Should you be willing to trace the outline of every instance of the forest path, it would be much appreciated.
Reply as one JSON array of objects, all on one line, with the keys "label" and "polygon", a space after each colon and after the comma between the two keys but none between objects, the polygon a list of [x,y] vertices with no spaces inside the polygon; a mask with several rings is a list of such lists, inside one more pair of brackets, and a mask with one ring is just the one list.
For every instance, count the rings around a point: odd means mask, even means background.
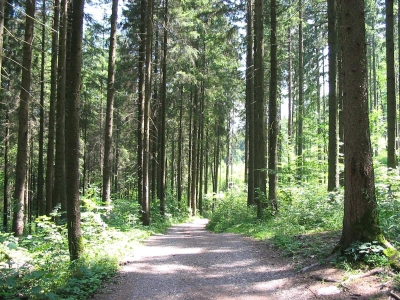
[{"label": "forest path", "polygon": [[157,299],[170,300],[225,299],[325,299],[367,299],[358,294],[356,296],[342,293],[328,296],[323,296],[320,292],[328,287],[333,288],[338,285],[324,284],[303,275],[297,275],[289,259],[281,258],[276,249],[266,243],[261,242],[235,234],[217,234],[209,232],[205,228],[207,220],[198,219],[193,222],[172,226],[165,235],[155,235],[148,239],[143,246],[137,248],[129,264],[124,267],[116,278],[107,284],[96,294],[91,299],[100,300]]}]

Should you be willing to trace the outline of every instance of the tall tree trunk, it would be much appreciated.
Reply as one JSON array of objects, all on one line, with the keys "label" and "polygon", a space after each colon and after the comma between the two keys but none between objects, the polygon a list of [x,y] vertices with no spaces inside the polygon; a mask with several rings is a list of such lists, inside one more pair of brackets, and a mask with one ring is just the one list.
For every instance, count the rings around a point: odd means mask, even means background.
[{"label": "tall tree trunk", "polygon": [[[8,230],[8,156],[9,140],[8,142],[9,136],[9,118],[8,107],[6,107],[5,133],[4,142],[4,172],[3,193],[4,191],[3,198],[4,196],[3,202],[3,206],[4,208],[3,213],[3,229],[6,233]],[[2,86],[2,80],[1,76],[2,70],[3,46],[4,19],[5,4],[5,0],[0,0],[0,86]]]},{"label": "tall tree trunk", "polygon": [[31,80],[32,47],[34,28],[35,0],[26,0],[26,7],[25,36],[23,47],[22,77],[21,86],[19,110],[18,148],[17,153],[17,158],[15,174],[15,184],[14,199],[16,202],[13,221],[13,231],[16,236],[22,236],[24,229],[25,205],[25,190],[28,152],[28,132],[30,92]]},{"label": "tall tree trunk", "polygon": [[190,192],[190,206],[192,211],[192,215],[196,217],[197,211],[197,207],[196,203],[197,195],[197,162],[198,140],[197,138],[198,132],[198,87],[196,84],[194,87],[193,108],[193,119],[192,140],[192,147],[191,170],[191,181],[188,183],[191,185]]},{"label": "tall tree trunk", "polygon": [[378,219],[371,145],[368,114],[367,77],[365,29],[364,12],[364,0],[350,1],[342,0],[342,38],[343,80],[344,84],[343,89],[343,107],[345,147],[345,195],[343,229],[340,244],[341,249],[346,249],[352,243],[356,241],[369,242],[383,239]]},{"label": "tall tree trunk", "polygon": [[261,194],[266,195],[266,152],[265,111],[266,109],[264,95],[264,19],[263,0],[255,0],[254,13],[255,11],[255,32],[254,47],[255,51],[254,58],[254,64],[255,68],[254,73],[254,105],[255,111],[254,128],[258,128],[255,130],[254,151],[254,189],[259,191],[256,197],[257,207],[257,216],[261,219],[263,206]]},{"label": "tall tree trunk", "polygon": [[289,28],[288,33],[288,136],[289,144],[290,146],[292,142],[293,132],[293,116],[292,118],[293,112],[292,108],[293,106],[292,87],[293,83],[292,66],[292,45],[291,28]]},{"label": "tall tree trunk", "polygon": [[277,183],[278,161],[278,137],[279,123],[278,116],[277,93],[278,84],[277,79],[278,74],[277,57],[277,36],[276,38],[277,30],[277,0],[271,0],[270,4],[271,6],[271,21],[270,44],[271,49],[270,58],[270,68],[271,72],[270,76],[269,119],[269,150],[268,173],[269,181],[268,198],[273,210],[277,212]]},{"label": "tall tree trunk", "polygon": [[182,118],[183,120],[183,86],[181,86],[180,91],[180,106],[179,111],[180,109],[179,116],[178,138],[178,146],[177,177],[177,188],[178,204],[179,208],[182,200],[182,169],[183,165],[182,160],[183,135]]},{"label": "tall tree trunk", "polygon": [[160,177],[159,175],[160,180],[158,184],[158,197],[160,201],[160,211],[161,215],[165,216],[165,209],[166,201],[165,197],[166,183],[166,98],[167,76],[167,62],[168,40],[168,0],[164,0],[164,9],[163,42],[162,49],[163,53],[162,58],[162,72],[161,95],[161,108],[160,117],[161,121],[160,136],[159,159],[160,164],[159,169]]},{"label": "tall tree trunk", "polygon": [[67,218],[68,240],[70,257],[71,261],[79,259],[83,251],[83,242],[80,223],[79,175],[80,171],[79,158],[80,160],[80,138],[79,134],[80,102],[81,71],[82,59],[82,42],[83,28],[84,6],[84,0],[73,0],[73,17],[71,37],[71,45],[69,67],[67,75],[67,84],[66,89],[67,93],[66,110],[67,112],[65,120],[66,124],[65,141],[68,146],[65,150],[65,156],[67,168],[66,169],[66,182],[68,187],[67,192]]},{"label": "tall tree trunk", "polygon": [[50,101],[48,132],[47,153],[46,181],[46,204],[44,213],[46,213],[46,215],[50,215],[53,207],[53,192],[54,166],[54,147],[55,125],[55,118],[57,95],[57,73],[58,51],[58,36],[59,26],[60,4],[59,0],[54,0],[54,11],[52,31],[52,51],[51,58]]},{"label": "tall tree trunk", "polygon": [[205,156],[204,149],[204,112],[205,96],[205,92],[204,81],[202,81],[201,84],[201,89],[200,110],[200,114],[199,135],[199,143],[200,147],[199,152],[200,157],[199,162],[199,185],[198,189],[199,197],[199,209],[200,215],[203,215],[203,189],[204,161],[204,154]]},{"label": "tall tree trunk", "polygon": [[60,15],[61,17],[59,35],[58,73],[56,119],[56,143],[55,166],[55,178],[52,209],[48,208],[48,214],[57,204],[61,204],[61,210],[66,211],[66,199],[65,164],[65,113],[66,91],[66,68],[67,54],[68,10],[68,4],[67,0],[61,0]]},{"label": "tall tree trunk", "polygon": [[150,137],[149,133],[150,125],[150,114],[151,90],[152,70],[151,66],[152,60],[152,48],[153,18],[153,0],[147,0],[146,13],[146,40],[145,44],[146,48],[145,71],[146,71],[145,82],[145,91],[143,107],[143,156],[142,169],[143,173],[142,184],[142,207],[143,211],[142,215],[143,219],[143,225],[149,225],[150,221],[149,180],[150,147]]},{"label": "tall tree trunk", "polygon": [[8,233],[8,221],[9,201],[9,174],[8,169],[9,161],[8,157],[9,153],[9,138],[10,136],[9,131],[10,123],[8,107],[6,109],[5,127],[4,146],[4,179],[3,186],[4,184],[3,191],[3,230]]},{"label": "tall tree trunk", "polygon": [[248,186],[247,197],[247,205],[250,206],[255,204],[254,189],[254,152],[255,146],[254,142],[255,138],[254,133],[254,72],[253,45],[253,0],[247,0],[247,13],[246,18],[247,26],[246,47],[247,45],[246,56],[246,122],[247,144],[247,153],[246,157],[247,165],[247,182]]},{"label": "tall tree trunk", "polygon": [[328,191],[334,191],[339,187],[338,150],[338,114],[337,91],[337,25],[336,0],[328,0],[328,30],[329,62],[329,139],[329,143],[328,150],[329,148],[328,163]]},{"label": "tall tree trunk", "polygon": [[141,0],[141,12],[140,23],[139,46],[138,69],[138,116],[137,141],[138,152],[137,159],[138,171],[137,169],[138,185],[137,192],[138,202],[141,207],[142,212],[144,208],[143,203],[143,150],[144,147],[143,142],[144,101],[145,93],[145,60],[146,54],[145,50],[146,46],[146,33],[145,35],[146,27],[146,12],[147,0]]},{"label": "tall tree trunk", "polygon": [[45,32],[46,16],[46,2],[43,0],[42,3],[42,28],[41,61],[41,72],[40,79],[41,77],[40,100],[40,105],[39,112],[40,110],[39,141],[38,164],[37,195],[38,211],[39,215],[44,215],[45,211],[46,204],[44,200],[44,158],[43,160],[44,153],[44,109],[45,77],[45,40],[46,36]]},{"label": "tall tree trunk", "polygon": [[395,74],[394,51],[394,31],[393,8],[393,0],[385,0],[386,8],[386,59],[387,81],[387,134],[388,138],[387,143],[387,168],[397,168],[396,149],[396,123],[397,107],[395,91]]},{"label": "tall tree trunk", "polygon": [[113,121],[114,99],[115,68],[116,50],[117,29],[118,9],[118,0],[113,0],[112,5],[111,25],[108,64],[107,96],[106,119],[106,123],[104,129],[104,150],[103,173],[103,186],[102,199],[103,203],[108,204],[111,202],[110,194],[111,192],[111,178],[112,170],[111,166],[112,156],[111,148],[113,136]]},{"label": "tall tree trunk", "polygon": [[297,141],[297,176],[300,181],[303,175],[303,122],[304,100],[304,76],[303,37],[303,1],[299,0],[299,35],[298,64],[298,80],[299,84],[298,93],[298,103],[297,122],[298,126]]}]

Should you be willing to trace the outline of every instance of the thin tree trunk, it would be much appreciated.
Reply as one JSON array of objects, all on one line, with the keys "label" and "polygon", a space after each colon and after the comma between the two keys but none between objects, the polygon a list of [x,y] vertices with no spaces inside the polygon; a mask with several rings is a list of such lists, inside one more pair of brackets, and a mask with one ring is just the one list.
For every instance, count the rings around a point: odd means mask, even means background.
[{"label": "thin tree trunk", "polygon": [[255,138],[254,133],[254,68],[253,45],[254,47],[253,38],[253,0],[246,0],[247,6],[246,21],[247,25],[246,42],[246,116],[246,128],[247,138],[246,142],[247,148],[246,158],[247,164],[246,168],[247,178],[247,205],[250,206],[255,204],[254,189],[254,142]]},{"label": "thin tree trunk", "polygon": [[182,166],[183,168],[182,159],[183,135],[182,118],[183,120],[183,85],[180,90],[180,109],[179,118],[178,139],[178,146],[177,177],[177,187],[178,203],[179,208],[182,200]]},{"label": "thin tree trunk", "polygon": [[298,110],[297,121],[298,125],[297,144],[297,176],[301,181],[303,170],[303,122],[304,100],[304,68],[303,45],[303,4],[302,0],[299,0],[299,36],[298,34],[299,39],[298,60],[299,63],[298,68],[298,78],[299,82],[298,99]]},{"label": "thin tree trunk", "polygon": [[328,34],[329,56],[329,133],[329,143],[328,150],[329,148],[328,163],[328,191],[334,191],[339,187],[338,158],[338,114],[337,91],[337,25],[336,0],[328,0]]},{"label": "thin tree trunk", "polygon": [[138,70],[138,118],[137,139],[138,149],[137,153],[138,167],[137,174],[138,172],[138,182],[137,195],[139,204],[142,212],[144,208],[143,203],[143,155],[144,149],[143,141],[144,111],[145,83],[145,59],[146,55],[145,50],[146,44],[146,37],[145,33],[146,29],[146,12],[147,0],[141,0],[141,13],[139,41],[139,47]]},{"label": "thin tree trunk", "polygon": [[198,89],[197,85],[194,86],[193,110],[193,122],[192,137],[192,141],[191,176],[189,184],[191,185],[190,192],[190,206],[192,210],[192,215],[196,217],[197,211],[197,207],[196,203],[197,195],[197,161],[198,141],[197,137],[198,131]]},{"label": "thin tree trunk", "polygon": [[9,153],[9,138],[10,136],[9,131],[10,123],[8,107],[6,109],[5,127],[4,148],[4,179],[3,196],[4,200],[3,205],[4,209],[3,210],[3,230],[8,233],[8,223],[9,201],[9,176],[8,169],[9,161],[8,157]]},{"label": "thin tree trunk", "polygon": [[262,218],[262,211],[263,207],[262,200],[262,195],[266,196],[266,152],[265,111],[266,109],[264,95],[264,19],[263,0],[255,0],[254,13],[255,11],[255,34],[254,47],[255,51],[254,58],[254,63],[255,67],[254,74],[254,105],[255,111],[254,128],[258,128],[255,130],[254,149],[254,189],[258,190],[258,194],[256,196],[258,210],[257,208],[257,214],[258,218]]},{"label": "thin tree trunk", "polygon": [[153,18],[153,0],[147,0],[146,13],[146,53],[145,68],[146,72],[145,81],[145,93],[143,109],[143,158],[142,167],[143,175],[142,197],[143,219],[143,225],[150,225],[150,221],[149,180],[150,146],[150,137],[149,133],[150,125],[150,114],[151,90],[152,70],[151,66],[152,60],[152,48]]},{"label": "thin tree trunk", "polygon": [[51,77],[50,81],[51,85],[50,90],[50,102],[48,132],[47,155],[46,182],[46,204],[44,213],[45,213],[49,216],[53,208],[53,192],[54,166],[54,147],[55,125],[55,118],[57,98],[57,73],[58,51],[58,36],[59,26],[60,4],[59,0],[54,0],[54,11],[52,31],[52,43],[51,66]]},{"label": "thin tree trunk", "polygon": [[[61,18],[59,34],[59,43],[58,66],[57,100],[56,127],[56,144],[55,167],[55,178],[52,209],[58,204],[61,203],[61,210],[66,211],[66,199],[65,166],[65,117],[66,85],[67,38],[68,14],[67,10],[68,6],[67,0],[61,0],[61,5],[60,14]],[[51,209],[47,212],[50,213]]]},{"label": "thin tree trunk", "polygon": [[108,63],[107,97],[106,118],[106,123],[104,129],[104,150],[103,173],[103,186],[102,199],[103,203],[108,204],[111,202],[111,180],[112,170],[111,166],[112,158],[112,154],[113,124],[114,96],[115,88],[114,89],[115,75],[116,44],[117,32],[118,8],[118,0],[113,0],[112,5],[111,25],[110,36],[110,41]]},{"label": "thin tree trunk", "polygon": [[44,109],[45,77],[45,40],[46,36],[45,32],[46,14],[46,2],[43,0],[42,3],[42,33],[41,56],[41,72],[40,79],[41,77],[40,100],[40,105],[39,112],[40,110],[39,141],[38,164],[37,195],[38,211],[39,215],[45,214],[45,209],[46,205],[44,197],[44,158],[43,160],[44,152]]},{"label": "thin tree trunk", "polygon": [[278,137],[279,123],[278,116],[277,93],[278,84],[277,79],[278,74],[277,55],[277,36],[276,38],[277,30],[277,4],[276,0],[271,0],[271,22],[270,45],[271,49],[270,58],[270,66],[271,72],[270,76],[269,119],[269,162],[268,173],[269,181],[268,198],[273,210],[277,211],[278,207],[277,202],[277,184],[278,162]]},{"label": "thin tree trunk", "polygon": [[15,184],[14,199],[16,202],[13,221],[13,231],[16,236],[22,236],[24,230],[25,204],[25,190],[28,152],[28,132],[30,92],[31,80],[32,47],[34,28],[35,0],[26,0],[26,8],[25,35],[23,47],[22,77],[21,86],[19,110],[18,148],[17,153],[17,158],[15,174]]},{"label": "thin tree trunk", "polygon": [[165,216],[165,209],[166,201],[165,197],[166,183],[166,97],[167,75],[167,62],[168,40],[168,0],[165,0],[164,5],[163,45],[162,48],[163,53],[162,60],[162,73],[161,96],[161,108],[160,117],[161,121],[160,136],[160,147],[159,151],[160,159],[159,157],[160,164],[159,169],[160,177],[160,181],[158,187],[158,197],[160,200],[160,209],[161,215]]},{"label": "thin tree trunk", "polygon": [[396,153],[396,122],[397,108],[395,86],[395,74],[394,51],[394,31],[393,8],[393,0],[385,0],[386,8],[386,60],[387,82],[387,134],[388,138],[387,143],[387,168],[396,168],[397,164]]}]

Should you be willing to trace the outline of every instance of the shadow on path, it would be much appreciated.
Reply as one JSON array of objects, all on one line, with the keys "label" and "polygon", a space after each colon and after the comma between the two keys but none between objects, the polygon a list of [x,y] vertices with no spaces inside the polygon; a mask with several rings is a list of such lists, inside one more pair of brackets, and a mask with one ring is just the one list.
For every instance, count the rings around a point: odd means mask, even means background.
[{"label": "shadow on path", "polygon": [[94,300],[129,299],[220,299],[310,299],[315,297],[311,291],[304,286],[294,284],[295,274],[288,262],[280,258],[276,251],[270,249],[265,243],[257,242],[252,239],[233,234],[215,234],[205,230],[206,220],[197,220],[192,223],[181,224],[171,227],[165,235],[154,235],[142,246],[135,251],[132,262],[121,271],[118,285],[112,284],[106,285],[102,292],[94,296]]}]

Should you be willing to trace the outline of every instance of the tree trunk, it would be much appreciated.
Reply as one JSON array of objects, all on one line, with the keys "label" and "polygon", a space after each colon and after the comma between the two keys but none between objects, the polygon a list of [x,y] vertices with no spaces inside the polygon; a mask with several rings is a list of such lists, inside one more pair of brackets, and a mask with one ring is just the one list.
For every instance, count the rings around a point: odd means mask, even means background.
[{"label": "tree trunk", "polygon": [[56,144],[55,167],[55,177],[53,199],[52,207],[47,207],[49,213],[57,204],[61,203],[61,211],[66,211],[66,199],[65,164],[65,113],[66,91],[66,75],[67,47],[68,5],[67,0],[61,0],[61,5],[60,14],[61,18],[59,34],[58,74],[57,92],[56,135]]},{"label": "tree trunk", "polygon": [[8,221],[9,201],[9,195],[8,197],[9,189],[9,176],[8,167],[9,161],[8,157],[9,153],[9,138],[10,136],[9,131],[10,123],[8,107],[6,109],[5,127],[4,146],[4,179],[3,196],[4,200],[3,205],[4,209],[3,210],[3,228],[4,232],[8,232]]},{"label": "tree trunk", "polygon": [[143,107],[143,156],[142,169],[143,173],[142,184],[142,207],[143,211],[142,215],[143,219],[143,225],[150,225],[150,221],[149,180],[150,146],[150,137],[149,133],[150,125],[150,114],[151,90],[152,70],[151,66],[152,60],[152,48],[153,18],[153,0],[147,0],[146,13],[146,40],[145,44],[146,48],[145,71],[145,91]]},{"label": "tree trunk", "polygon": [[103,173],[103,186],[102,199],[103,203],[108,204],[111,202],[110,194],[111,192],[111,181],[112,167],[111,169],[112,154],[111,150],[113,134],[113,121],[114,99],[115,68],[116,50],[117,29],[118,9],[118,0],[113,0],[112,5],[111,25],[108,64],[107,94],[106,121],[104,129],[104,150]]},{"label": "tree trunk", "polygon": [[191,174],[190,179],[192,180],[188,183],[191,185],[190,192],[190,206],[192,211],[192,215],[196,217],[197,211],[197,207],[196,203],[197,195],[197,161],[198,141],[197,137],[198,133],[198,88],[196,84],[194,87],[193,110],[193,127],[191,135],[192,135],[192,144],[191,167]]},{"label": "tree trunk", "polygon": [[382,235],[378,219],[371,146],[368,113],[366,47],[364,13],[364,0],[350,1],[342,0],[342,23],[343,79],[343,108],[345,147],[345,195],[343,228],[340,247],[343,251],[354,241],[369,242],[376,240],[382,241]]},{"label": "tree trunk", "polygon": [[271,0],[271,24],[270,43],[271,51],[270,56],[270,66],[271,72],[270,76],[269,119],[269,162],[268,173],[269,181],[268,198],[272,208],[276,212],[278,208],[277,203],[277,183],[278,161],[278,137],[279,123],[278,116],[277,93],[278,84],[277,79],[278,74],[277,57],[277,39],[276,35],[277,31],[277,5],[276,0]]},{"label": "tree trunk", "polygon": [[20,97],[19,112],[18,146],[15,175],[15,187],[14,198],[16,202],[13,221],[13,231],[16,236],[22,236],[24,230],[25,202],[25,190],[28,152],[28,133],[29,111],[31,76],[32,50],[32,45],[34,29],[35,0],[26,0],[26,7],[25,36],[23,46],[22,76]]},{"label": "tree trunk", "polygon": [[328,171],[328,191],[334,191],[339,187],[338,164],[338,115],[337,92],[337,25],[336,0],[328,0],[328,25],[329,67],[329,140]]},{"label": "tree trunk", "polygon": [[164,5],[164,17],[163,44],[162,49],[163,53],[162,60],[162,73],[161,96],[161,107],[160,118],[161,120],[160,137],[159,160],[160,164],[159,169],[160,177],[159,175],[160,180],[158,184],[158,197],[160,201],[160,211],[161,215],[165,216],[165,209],[166,201],[165,197],[166,183],[166,104],[167,70],[167,61],[168,39],[168,0],[165,0]]},{"label": "tree trunk", "polygon": [[144,108],[145,86],[145,57],[146,37],[145,33],[146,29],[146,10],[147,0],[141,0],[141,12],[140,23],[139,46],[138,69],[138,114],[137,143],[138,150],[137,159],[138,171],[137,169],[138,185],[137,192],[138,202],[141,208],[141,212],[144,209],[143,204],[143,150],[143,132]]},{"label": "tree trunk", "polygon": [[52,207],[53,195],[54,163],[54,147],[55,125],[55,118],[57,95],[57,73],[58,51],[58,38],[59,24],[60,4],[59,0],[54,0],[54,9],[52,39],[51,69],[50,90],[50,102],[48,131],[47,154],[46,182],[46,204],[44,214],[45,212],[47,216],[51,213],[53,206]]},{"label": "tree trunk", "polygon": [[38,212],[40,216],[41,215],[45,214],[45,210],[46,204],[44,200],[44,158],[43,160],[44,152],[44,109],[45,77],[45,40],[46,36],[45,32],[46,14],[46,2],[43,0],[42,3],[42,28],[41,61],[41,74],[40,76],[41,80],[40,87],[41,85],[40,94],[40,105],[39,112],[40,110],[39,141],[38,164],[37,194]]},{"label": "tree trunk", "polygon": [[254,151],[254,189],[259,191],[256,196],[257,208],[257,216],[261,219],[263,206],[262,201],[262,195],[266,196],[266,152],[265,111],[264,86],[264,19],[263,0],[255,0],[255,34],[254,47],[255,51],[254,58],[254,63],[255,67],[254,74],[254,105],[255,111],[254,128],[258,128],[255,130]]},{"label": "tree trunk", "polygon": [[178,146],[177,177],[177,187],[178,205],[180,208],[180,206],[182,199],[182,166],[183,168],[182,159],[183,135],[182,118],[183,120],[183,85],[180,89],[180,110],[179,117],[178,138]]},{"label": "tree trunk", "polygon": [[303,122],[304,100],[304,68],[303,45],[303,1],[299,0],[299,36],[298,34],[299,39],[298,60],[298,79],[299,83],[298,94],[298,108],[297,123],[298,127],[297,140],[297,176],[300,181],[303,175]]},{"label": "tree trunk", "polygon": [[254,191],[254,139],[255,141],[254,132],[254,71],[253,48],[253,0],[247,0],[247,31],[246,42],[247,46],[246,57],[246,122],[247,144],[247,154],[246,158],[247,162],[247,182],[248,186],[247,197],[247,205],[250,206],[255,204]]},{"label": "tree trunk", "polygon": [[67,92],[66,111],[68,112],[65,119],[66,123],[65,142],[69,146],[65,148],[65,156],[67,168],[66,169],[66,183],[68,187],[67,192],[67,218],[68,240],[70,257],[71,261],[79,259],[83,252],[83,242],[80,223],[79,175],[80,171],[79,159],[80,157],[80,130],[79,126],[80,112],[80,96],[81,76],[82,54],[83,19],[84,15],[84,0],[73,0],[73,17],[71,37],[71,45],[69,66],[69,70],[67,76]]},{"label": "tree trunk", "polygon": [[397,168],[396,149],[396,122],[397,108],[395,88],[395,74],[394,51],[394,31],[393,8],[393,0],[385,0],[386,8],[386,59],[387,81],[387,133],[388,137],[387,144],[387,168]]}]

